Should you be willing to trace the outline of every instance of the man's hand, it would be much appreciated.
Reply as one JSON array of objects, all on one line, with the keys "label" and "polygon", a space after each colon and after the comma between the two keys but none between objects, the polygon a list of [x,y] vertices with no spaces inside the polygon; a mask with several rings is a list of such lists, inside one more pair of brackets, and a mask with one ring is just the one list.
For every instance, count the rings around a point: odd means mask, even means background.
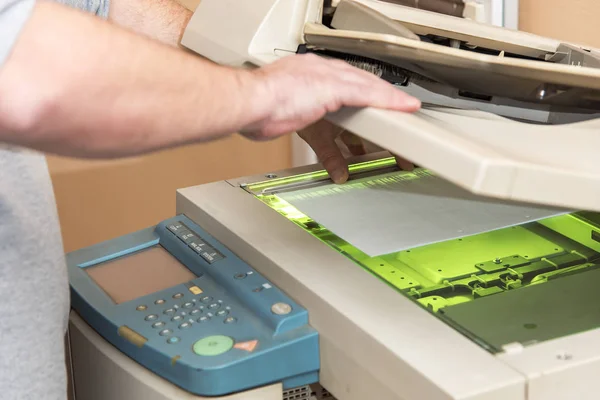
[{"label": "man's hand", "polygon": [[398,111],[413,112],[420,108],[420,101],[408,95],[372,74],[354,67],[342,61],[324,59],[314,55],[290,56],[252,72],[255,79],[259,82],[254,111],[255,119],[241,130],[242,134],[254,140],[266,140],[288,133],[300,130],[321,119],[328,113],[336,111],[343,107],[370,107],[390,109]]},{"label": "man's hand", "polygon": [[[346,182],[349,176],[348,165],[344,152],[351,156],[360,156],[375,151],[383,150],[372,144],[364,141],[357,136],[325,120],[322,120],[298,132],[298,134],[313,150],[316,154],[319,161],[323,166],[333,181],[338,184]],[[412,163],[400,157],[396,156],[396,161],[399,167],[404,170],[411,170],[415,167]],[[344,145],[348,151],[343,150]]]}]

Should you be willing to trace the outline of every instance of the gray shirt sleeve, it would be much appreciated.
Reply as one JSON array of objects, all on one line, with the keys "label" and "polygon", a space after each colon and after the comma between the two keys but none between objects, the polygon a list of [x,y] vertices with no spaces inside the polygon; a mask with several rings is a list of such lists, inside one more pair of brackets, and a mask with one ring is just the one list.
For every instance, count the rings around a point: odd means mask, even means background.
[{"label": "gray shirt sleeve", "polygon": [[[36,0],[0,0],[0,69],[8,57],[24,26],[31,14],[35,4]],[[109,0],[56,0],[57,2],[95,14],[103,18],[108,17],[109,5]]]}]

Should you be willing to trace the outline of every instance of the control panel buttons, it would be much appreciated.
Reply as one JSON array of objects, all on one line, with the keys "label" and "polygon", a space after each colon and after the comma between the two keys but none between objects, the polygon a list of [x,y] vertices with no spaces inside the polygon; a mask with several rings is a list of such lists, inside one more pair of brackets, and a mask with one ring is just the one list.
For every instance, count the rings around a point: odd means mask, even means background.
[{"label": "control panel buttons", "polygon": [[202,310],[200,309],[195,309],[190,312],[191,317],[192,316],[196,316],[201,314],[202,312]]},{"label": "control panel buttons", "polygon": [[225,316],[229,314],[229,311],[227,310],[220,310],[215,314],[218,316]]},{"label": "control panel buttons", "polygon": [[161,305],[165,303],[165,300],[163,299],[159,299],[154,302],[157,305]]},{"label": "control panel buttons", "polygon": [[146,322],[147,321],[153,321],[157,319],[158,317],[158,316],[154,314],[151,314],[145,317]]},{"label": "control panel buttons", "polygon": [[238,273],[234,275],[234,278],[240,280],[238,279],[243,279],[247,277],[247,274],[245,273]]},{"label": "control panel buttons", "polygon": [[186,232],[178,233],[177,236],[187,244],[188,244],[195,240],[196,238],[196,237],[193,233],[189,231],[184,231]]},{"label": "control panel buttons", "polygon": [[167,315],[172,315],[176,313],[176,309],[172,308],[168,308],[170,309],[166,309],[163,313]]},{"label": "control panel buttons", "polygon": [[187,231],[187,229],[182,223],[178,222],[174,223],[167,225],[167,229],[173,233],[176,234],[179,232],[183,231]]},{"label": "control panel buttons", "polygon": [[154,323],[153,322],[152,327],[156,329],[156,328],[160,328],[164,326],[165,324],[164,322],[160,321]]},{"label": "control panel buttons", "polygon": [[206,296],[201,299],[201,301],[204,303],[208,303],[213,300],[213,298],[209,296]]},{"label": "control panel buttons", "polygon": [[272,305],[271,310],[274,314],[279,315],[285,315],[289,314],[292,310],[292,308],[289,304],[279,302],[281,303],[276,303]]},{"label": "control panel buttons", "polygon": [[177,315],[175,316],[171,319],[173,322],[178,322],[183,320],[183,316],[179,315]]},{"label": "control panel buttons", "polygon": [[178,326],[180,327],[178,328],[183,329],[187,329],[191,327],[192,326],[191,323],[187,322],[184,322]]},{"label": "control panel buttons", "polygon": [[183,297],[183,294],[181,293],[177,293],[172,296],[175,299],[179,299]]},{"label": "control panel buttons", "polygon": [[159,334],[162,336],[167,336],[171,334],[172,332],[172,330],[168,329],[164,329],[159,332]]},{"label": "control panel buttons", "polygon": [[190,308],[194,307],[195,304],[192,302],[187,302],[182,305],[183,308]]},{"label": "control panel buttons", "polygon": [[220,304],[218,303],[213,303],[209,305],[208,308],[211,309],[216,309],[220,307]]},{"label": "control panel buttons", "polygon": [[225,324],[229,324],[236,323],[237,321],[237,319],[233,317],[227,317],[224,321]]},{"label": "control panel buttons", "polygon": [[176,344],[180,342],[180,338],[175,336],[174,336],[167,338],[167,343],[170,344]]},{"label": "control panel buttons", "polygon": [[198,317],[197,322],[201,323],[203,322],[207,322],[211,319],[210,318],[209,316],[203,316],[199,318]]},{"label": "control panel buttons", "polygon": [[225,353],[233,348],[235,342],[230,337],[217,335],[204,338],[194,343],[193,348],[194,353],[201,356],[216,356]]},{"label": "control panel buttons", "polygon": [[147,308],[147,306],[145,305],[138,305],[136,308],[137,311],[145,311]]}]

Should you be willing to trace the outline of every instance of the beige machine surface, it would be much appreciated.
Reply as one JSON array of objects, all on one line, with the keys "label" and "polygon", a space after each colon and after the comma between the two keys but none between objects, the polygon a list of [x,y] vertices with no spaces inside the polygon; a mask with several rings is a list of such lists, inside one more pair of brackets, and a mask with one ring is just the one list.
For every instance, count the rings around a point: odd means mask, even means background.
[{"label": "beige machine surface", "polygon": [[[71,365],[74,384],[73,389],[75,400],[106,400],[110,399],[149,400],[201,400],[207,398],[191,395],[159,377],[133,361],[107,342],[75,313],[71,312],[69,327],[69,339],[72,361]],[[221,400],[282,400],[282,390],[281,385],[272,385],[241,394],[217,398]]]},{"label": "beige machine surface", "polygon": [[[592,287],[599,283],[596,260],[599,242],[589,239],[590,225],[571,215],[553,218],[538,224],[529,224],[378,257],[368,257],[334,235],[318,223],[282,201],[278,193],[326,185],[326,177],[319,167],[308,167],[182,189],[178,192],[177,212],[190,217],[310,311],[310,324],[319,331],[321,351],[320,383],[339,400],[381,399],[392,400],[547,400],[596,399],[599,388],[595,377],[600,371],[600,322],[594,311],[595,295],[585,287],[567,289],[568,285],[582,280]],[[374,174],[389,172],[390,162],[380,165],[367,172]],[[462,297],[460,287],[466,280],[474,284]],[[569,262],[557,262],[563,257],[577,257]]]},{"label": "beige machine surface", "polygon": [[[455,113],[452,124],[446,124],[447,113],[433,110],[427,118],[421,113],[411,115],[374,109],[354,110],[345,109],[327,118],[383,147],[434,171],[450,181],[477,193],[495,197],[555,205],[576,209],[600,210],[600,172],[593,149],[598,141],[594,122],[583,124],[577,122],[595,119],[599,107],[600,73],[597,50],[486,25],[375,0],[341,1],[331,15],[323,15],[324,2],[320,0],[265,0],[249,2],[238,0],[203,0],[193,16],[182,42],[188,48],[219,63],[240,66],[259,66],[298,52],[312,52],[329,57],[339,57],[382,73],[391,70],[393,75],[405,74],[398,83],[401,89],[420,97],[426,104],[482,111],[478,121],[484,132],[464,132],[461,127],[470,125],[474,119],[470,114]],[[376,12],[388,29],[381,33],[371,24],[368,32],[361,22],[354,29],[349,21],[361,21],[361,12],[366,18]],[[393,24],[398,24],[397,33],[408,29],[419,36],[420,40],[388,32]],[[501,115],[518,121],[494,121],[491,114]],[[562,157],[547,157],[537,154],[541,149]],[[550,127],[530,126],[539,123],[558,125]],[[335,29],[336,21],[343,21],[343,29]],[[517,142],[507,131],[520,137]],[[532,150],[531,143],[539,144]]]}]

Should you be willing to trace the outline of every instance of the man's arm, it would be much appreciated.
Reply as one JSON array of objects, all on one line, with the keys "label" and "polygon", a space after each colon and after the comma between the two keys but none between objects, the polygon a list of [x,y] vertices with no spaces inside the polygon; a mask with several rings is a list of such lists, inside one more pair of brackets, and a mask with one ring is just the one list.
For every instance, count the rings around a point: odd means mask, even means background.
[{"label": "man's arm", "polygon": [[[229,133],[251,122],[255,113],[242,98],[257,94],[249,72],[221,67],[116,27],[99,19],[54,3],[39,1],[4,67],[0,71],[0,140],[60,154],[83,156],[117,156],[138,153],[195,140],[206,140]],[[272,100],[264,97],[259,100],[267,103]]]},{"label": "man's arm", "polygon": [[341,62],[326,61],[313,56],[293,56],[252,72],[218,66],[187,53],[140,36],[88,15],[56,4],[39,1],[6,63],[0,71],[0,141],[64,155],[86,157],[114,157],[138,154],[193,142],[209,140],[240,131],[254,139],[267,139],[301,129],[343,106],[358,107],[370,106],[407,111],[418,110],[419,102],[373,76]]},{"label": "man's arm", "polygon": [[192,12],[174,0],[110,0],[110,5],[108,19],[110,21],[144,35],[172,46],[179,46],[181,38],[192,14]]}]

